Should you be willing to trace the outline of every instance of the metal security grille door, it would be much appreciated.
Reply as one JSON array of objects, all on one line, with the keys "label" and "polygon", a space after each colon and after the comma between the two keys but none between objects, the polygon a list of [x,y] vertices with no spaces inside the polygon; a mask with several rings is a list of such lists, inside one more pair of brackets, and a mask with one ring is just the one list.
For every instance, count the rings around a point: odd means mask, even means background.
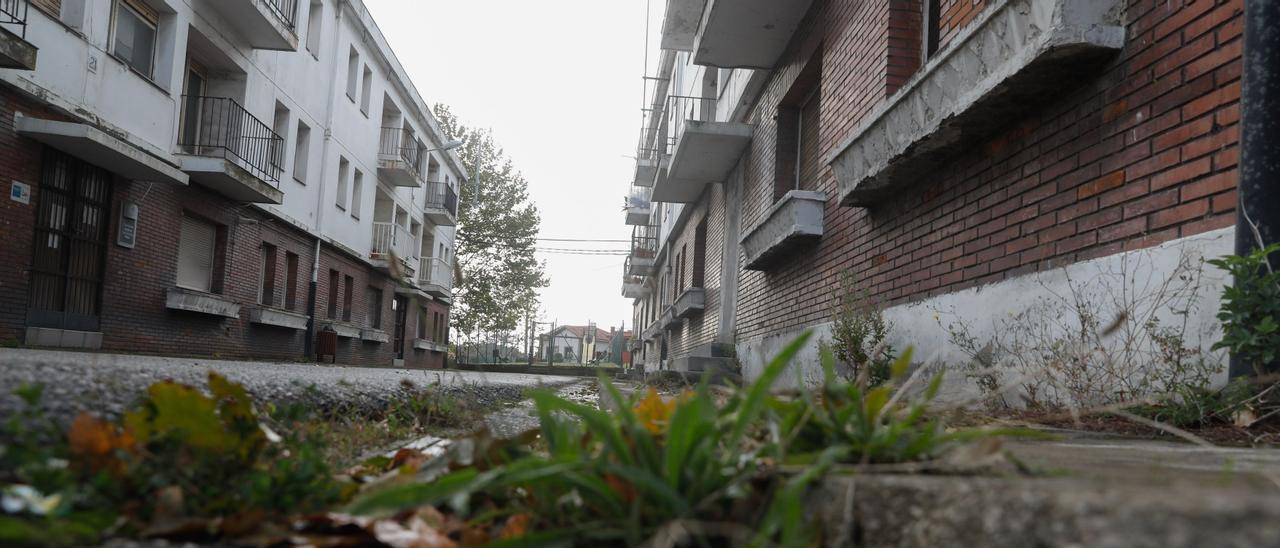
[{"label": "metal security grille door", "polygon": [[393,344],[395,348],[396,356],[396,360],[403,360],[405,355],[406,340],[406,327],[409,302],[407,298],[402,296],[395,296],[393,302],[395,324],[393,330]]},{"label": "metal security grille door", "polygon": [[29,326],[82,331],[95,331],[99,330],[102,285],[107,242],[111,179],[108,172],[52,150],[46,150],[38,199],[31,274],[31,291],[28,319]]}]

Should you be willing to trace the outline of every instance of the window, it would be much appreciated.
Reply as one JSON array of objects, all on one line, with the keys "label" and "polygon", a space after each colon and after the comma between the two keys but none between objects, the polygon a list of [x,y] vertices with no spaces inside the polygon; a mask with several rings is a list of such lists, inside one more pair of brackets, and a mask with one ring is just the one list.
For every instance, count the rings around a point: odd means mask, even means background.
[{"label": "window", "polygon": [[297,286],[299,263],[299,255],[288,252],[286,254],[286,275],[284,288],[285,290],[285,308],[292,311],[297,309]]},{"label": "window", "polygon": [[311,129],[305,123],[299,120],[295,140],[295,147],[293,173],[293,178],[300,183],[306,184],[309,162],[310,140]]},{"label": "window", "polygon": [[354,171],[352,186],[352,193],[350,205],[350,213],[352,217],[358,220],[360,218],[363,189],[363,174],[358,170]]},{"label": "window", "polygon": [[821,169],[820,128],[821,95],[820,91],[821,59],[819,51],[805,66],[790,89],[779,104],[777,119],[777,132],[774,191],[775,199],[779,199],[791,190],[816,190]]},{"label": "window", "polygon": [[363,72],[362,85],[360,103],[361,112],[367,117],[370,109],[373,74],[369,66],[365,65]]},{"label": "window", "polygon": [[677,277],[678,285],[678,294],[683,292],[685,288],[685,282],[687,270],[686,269],[687,244],[682,244],[679,256],[678,271]]},{"label": "window", "polygon": [[330,270],[329,277],[327,319],[336,319],[337,315],[337,310],[340,276],[337,270]]},{"label": "window", "polygon": [[306,43],[306,48],[312,55],[318,59],[320,52],[320,46],[323,30],[323,14],[324,8],[321,0],[312,0],[310,4]]},{"label": "window", "polygon": [[381,290],[372,286],[368,288],[366,297],[367,303],[367,321],[369,326],[374,329],[380,329],[382,325],[382,304],[383,299]]},{"label": "window", "polygon": [[356,102],[356,95],[359,83],[358,79],[359,75],[359,69],[360,63],[359,54],[353,46],[350,50],[349,56],[346,94],[352,102]]},{"label": "window", "polygon": [[266,306],[275,306],[275,300],[276,266],[277,260],[277,247],[271,244],[263,243],[261,250],[261,261],[262,259],[260,286],[259,304]]},{"label": "window", "polygon": [[284,144],[287,140],[289,123],[290,110],[281,103],[277,101],[275,107],[272,129],[274,133],[281,138],[281,141],[273,141],[272,164],[279,169],[283,169],[285,162],[285,148]]},{"label": "window", "polygon": [[938,51],[940,44],[941,16],[941,4],[942,0],[925,0],[923,17],[924,23],[923,27],[924,55],[925,60],[931,59]]},{"label": "window", "polygon": [[707,219],[704,217],[697,226],[695,230],[694,255],[693,262],[692,283],[692,287],[701,288],[705,287],[706,256],[707,236]]},{"label": "window", "polygon": [[346,322],[350,322],[352,318],[353,296],[354,280],[350,275],[344,277],[344,281],[345,285],[344,290],[342,318]]},{"label": "window", "polygon": [[135,0],[117,0],[113,26],[113,55],[149,80],[153,77],[156,38],[157,34],[158,14]]},{"label": "window", "polygon": [[177,285],[184,288],[211,293],[213,287],[213,273],[218,237],[217,227],[210,223],[184,215],[181,222],[180,231],[177,277]]},{"label": "window", "polygon": [[338,171],[337,192],[336,205],[339,209],[346,210],[349,196],[349,189],[348,178],[350,169],[349,162],[344,158],[340,158],[339,170]]},{"label": "window", "polygon": [[417,338],[421,340],[428,340],[427,312],[425,308],[420,308],[418,312],[417,323]]}]

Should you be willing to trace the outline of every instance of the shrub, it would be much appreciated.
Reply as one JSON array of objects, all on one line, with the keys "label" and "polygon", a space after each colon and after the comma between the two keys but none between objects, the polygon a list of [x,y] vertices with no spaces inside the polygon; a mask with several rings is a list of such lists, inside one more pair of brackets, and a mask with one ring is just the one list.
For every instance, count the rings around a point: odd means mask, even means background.
[{"label": "shrub", "polygon": [[1280,242],[1256,250],[1245,256],[1227,256],[1209,262],[1234,276],[1234,283],[1226,288],[1218,317],[1223,326],[1223,338],[1214,348],[1226,348],[1260,374],[1266,373],[1265,368],[1280,359],[1280,274],[1275,271],[1268,258],[1273,254],[1280,254]]},{"label": "shrub", "polygon": [[891,325],[884,318],[881,310],[871,302],[865,291],[858,291],[853,275],[846,273],[840,278],[840,294],[833,309],[832,342],[829,346],[836,359],[847,368],[846,379],[855,380],[865,375],[869,386],[879,386],[890,378],[890,366],[895,360],[895,351],[886,341]]}]

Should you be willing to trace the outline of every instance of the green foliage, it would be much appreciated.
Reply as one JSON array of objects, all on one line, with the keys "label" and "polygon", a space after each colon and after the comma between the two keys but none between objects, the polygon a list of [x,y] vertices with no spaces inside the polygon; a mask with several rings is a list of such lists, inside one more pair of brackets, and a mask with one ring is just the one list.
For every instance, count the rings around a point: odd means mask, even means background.
[{"label": "green foliage", "polygon": [[545,266],[536,259],[534,252],[541,214],[528,198],[528,183],[494,139],[491,131],[468,127],[445,105],[436,105],[434,111],[445,133],[466,143],[458,152],[468,176],[474,178],[470,183],[461,185],[456,238],[456,255],[462,276],[455,288],[456,301],[452,317],[463,333],[512,331],[536,301],[536,291],[549,283],[545,274]]},{"label": "green foliage", "polygon": [[1255,395],[1255,386],[1244,379],[1237,379],[1221,389],[1212,389],[1205,385],[1181,385],[1161,401],[1134,406],[1126,410],[1143,417],[1180,428],[1196,428],[1220,424],[1232,424],[1233,414],[1245,408],[1246,402]]},{"label": "green foliage", "polygon": [[866,293],[857,289],[853,274],[845,273],[840,278],[840,295],[833,312],[832,341],[830,346],[835,358],[849,368],[848,379],[853,380],[865,374],[873,387],[889,380],[890,365],[895,361],[895,351],[886,341],[891,326],[884,318],[880,309],[871,303]]},{"label": "green foliage", "polygon": [[1223,325],[1223,338],[1214,348],[1226,348],[1261,374],[1266,366],[1280,361],[1280,275],[1269,262],[1269,257],[1280,253],[1280,243],[1276,243],[1243,256],[1226,256],[1209,262],[1233,276],[1235,282],[1226,288],[1218,317]]}]

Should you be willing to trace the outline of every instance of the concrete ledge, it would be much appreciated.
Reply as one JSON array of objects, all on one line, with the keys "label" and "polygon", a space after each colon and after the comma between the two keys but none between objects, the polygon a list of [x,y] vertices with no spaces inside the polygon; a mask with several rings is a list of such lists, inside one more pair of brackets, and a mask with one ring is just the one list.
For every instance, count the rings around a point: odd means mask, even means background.
[{"label": "concrete ledge", "polygon": [[413,344],[415,349],[428,351],[442,353],[447,351],[447,346],[425,339],[415,339]]},{"label": "concrete ledge", "polygon": [[789,192],[768,211],[763,221],[748,231],[741,241],[747,270],[767,270],[791,255],[794,251],[820,239],[823,235],[824,209],[827,196],[823,192],[794,190]]},{"label": "concrete ledge", "polygon": [[189,174],[190,178],[200,184],[236,201],[251,203],[266,203],[280,205],[283,200],[283,192],[258,176],[231,160],[222,158],[187,155],[179,155],[182,170]]},{"label": "concrete ledge", "polygon": [[625,273],[628,275],[643,276],[650,275],[655,265],[655,258],[651,257],[642,257],[632,254],[628,263],[629,270]]},{"label": "concrete ledge", "polygon": [[697,34],[705,7],[706,0],[668,0],[665,12],[662,30],[661,48],[666,50],[687,51],[693,51]]},{"label": "concrete ledge", "polygon": [[381,343],[386,343],[390,342],[390,335],[385,331],[377,329],[367,328],[361,330],[360,336],[361,340],[368,342]]},{"label": "concrete ledge", "polygon": [[166,297],[166,307],[170,309],[238,319],[240,315],[241,306],[233,301],[222,296],[178,287],[168,289]]},{"label": "concrete ledge", "polygon": [[654,159],[647,159],[643,158],[637,160],[635,175],[633,181],[633,185],[639,187],[653,187],[656,175],[659,170],[659,161]]},{"label": "concrete ledge", "polygon": [[665,329],[680,326],[684,319],[674,314],[674,309],[669,305],[662,314],[659,320],[660,325]]},{"label": "concrete ledge", "polygon": [[686,319],[700,315],[704,311],[705,303],[705,289],[701,288],[688,288],[679,296],[673,304],[674,313],[677,318]]},{"label": "concrete ledge", "polygon": [[931,180],[937,167],[982,139],[994,135],[1048,98],[1089,79],[1124,44],[1125,32],[1116,0],[1004,0],[990,7],[893,96],[856,127],[828,160],[838,180],[840,204],[848,206],[870,206],[908,185]]},{"label": "concrete ledge", "polygon": [[665,179],[661,178],[654,182],[652,201],[670,203],[689,203],[697,201],[707,184],[723,182],[739,162],[753,136],[753,126],[741,123],[686,120],[671,157]]},{"label": "concrete ledge", "polygon": [[90,350],[98,350],[102,347],[103,334],[99,332],[89,332],[47,328],[27,327],[24,342],[29,346],[59,348],[66,348]]},{"label": "concrete ledge", "polygon": [[[236,26],[238,31],[254,49],[282,51],[296,51],[298,47],[298,39],[294,31],[282,20],[273,7],[269,6],[267,0],[219,0],[210,3],[214,9],[219,11],[228,22]],[[293,14],[295,21],[299,14]]]},{"label": "concrete ledge", "polygon": [[662,331],[661,319],[654,322],[642,332],[642,340],[648,340],[653,339],[661,335]]},{"label": "concrete ledge", "polygon": [[38,48],[17,35],[4,28],[0,28],[0,69],[35,70],[38,56]]},{"label": "concrete ledge", "polygon": [[361,337],[362,329],[357,326],[341,322],[330,320],[318,322],[317,329],[320,330],[331,329],[341,338],[356,339]]},{"label": "concrete ledge", "polygon": [[280,327],[298,330],[306,329],[309,319],[306,315],[278,309],[266,307],[253,307],[249,309],[249,322],[257,324]]},{"label": "concrete ledge", "polygon": [[121,139],[85,123],[65,122],[15,115],[14,129],[22,135],[44,143],[78,158],[131,179],[174,183],[184,185],[190,181],[188,175],[164,160],[133,146]]},{"label": "concrete ledge", "polygon": [[826,546],[872,546],[927,547],[941,546],[1136,547],[1273,546],[1280,537],[1280,496],[1224,489],[1151,487],[1112,482],[1098,482],[1069,479],[1017,479],[916,475],[831,475],[819,483],[806,502],[807,511],[816,514],[824,529],[822,536]]},{"label": "concrete ledge", "polygon": [[636,299],[645,297],[648,293],[646,286],[642,283],[630,283],[624,282],[622,290],[622,297],[627,298]]},{"label": "concrete ledge", "polygon": [[695,41],[693,62],[698,65],[725,68],[773,68],[786,48],[810,7],[812,0],[709,0]]}]

